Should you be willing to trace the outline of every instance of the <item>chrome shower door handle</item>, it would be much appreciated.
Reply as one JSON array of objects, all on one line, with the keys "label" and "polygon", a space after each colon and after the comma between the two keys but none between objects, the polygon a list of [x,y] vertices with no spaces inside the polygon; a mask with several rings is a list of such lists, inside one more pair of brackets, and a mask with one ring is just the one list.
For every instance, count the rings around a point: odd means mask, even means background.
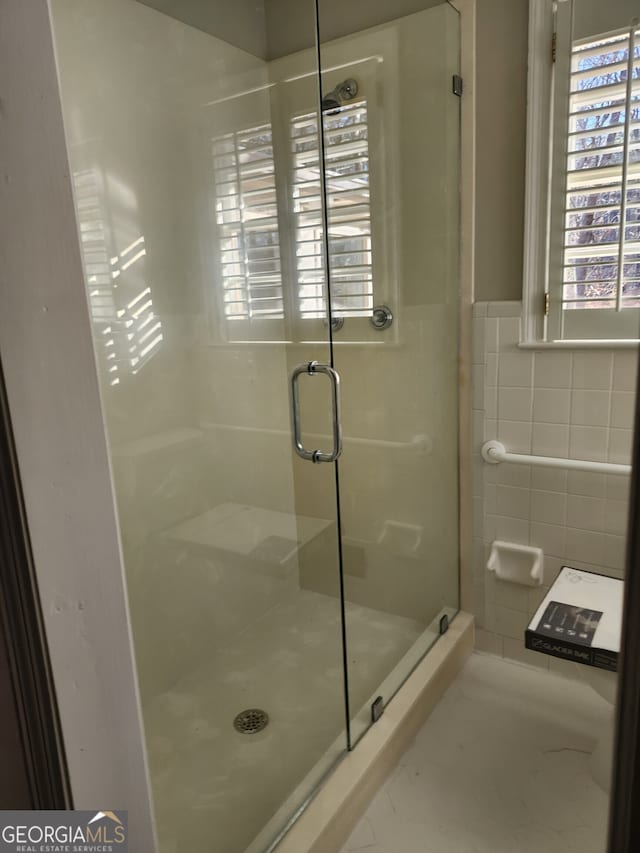
[{"label": "chrome shower door handle", "polygon": [[[294,449],[301,458],[317,463],[324,462],[332,462],[338,459],[342,451],[342,434],[340,396],[340,376],[331,366],[313,361],[296,366],[292,372],[290,381],[291,401],[292,425]],[[318,450],[308,450],[303,446],[301,436],[301,426],[299,405],[298,380],[301,374],[315,375],[324,374],[329,378],[331,383],[332,405],[333,447],[331,452],[325,452]]]}]

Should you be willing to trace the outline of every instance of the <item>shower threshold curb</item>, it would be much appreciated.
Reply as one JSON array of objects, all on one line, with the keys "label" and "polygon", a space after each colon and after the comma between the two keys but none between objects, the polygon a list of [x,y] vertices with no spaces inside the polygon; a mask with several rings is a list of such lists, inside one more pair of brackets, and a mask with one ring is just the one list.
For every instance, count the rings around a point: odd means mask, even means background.
[{"label": "shower threshold curb", "polygon": [[449,629],[425,656],[389,704],[380,720],[366,732],[354,750],[342,760],[277,847],[273,853],[339,853],[372,799],[443,695],[460,671],[474,647],[474,617],[460,610],[451,623]]}]

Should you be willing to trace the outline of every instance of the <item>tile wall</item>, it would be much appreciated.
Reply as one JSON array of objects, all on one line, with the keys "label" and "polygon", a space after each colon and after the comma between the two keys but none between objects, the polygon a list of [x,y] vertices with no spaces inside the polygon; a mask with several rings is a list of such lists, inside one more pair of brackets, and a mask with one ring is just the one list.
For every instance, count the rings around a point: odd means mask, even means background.
[{"label": "tile wall", "polygon": [[[480,453],[484,440],[497,439],[514,452],[629,464],[631,451],[637,350],[559,350],[529,351],[518,348],[521,304],[517,302],[484,302],[473,305],[473,400],[474,608],[477,619],[477,645],[481,650],[573,675],[575,666],[525,649],[523,636],[526,625],[563,564],[621,577],[624,567],[629,477],[546,469],[503,463],[494,466],[483,462]],[[490,545],[496,539],[537,546],[544,550],[544,586],[534,589],[499,581],[485,569]]]}]

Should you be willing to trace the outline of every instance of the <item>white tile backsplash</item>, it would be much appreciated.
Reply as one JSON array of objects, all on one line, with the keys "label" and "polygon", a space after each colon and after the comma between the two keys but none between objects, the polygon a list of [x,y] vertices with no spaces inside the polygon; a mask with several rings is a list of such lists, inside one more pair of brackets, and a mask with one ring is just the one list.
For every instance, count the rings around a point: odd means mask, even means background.
[{"label": "white tile backsplash", "polygon": [[531,480],[532,488],[551,491],[566,492],[567,490],[568,472],[561,469],[548,469],[536,467],[532,469]]},{"label": "white tile backsplash", "polygon": [[529,520],[510,516],[502,516],[498,515],[494,517],[495,532],[493,539],[513,542],[517,544],[529,544]]},{"label": "white tile backsplash", "polygon": [[615,428],[610,430],[609,439],[608,461],[613,463],[622,464],[627,464],[631,456],[633,433],[633,429],[619,429]]},{"label": "white tile backsplash", "polygon": [[473,446],[479,450],[483,443],[496,437],[498,429],[498,424],[497,419],[485,418],[483,425],[483,438],[480,440],[477,436],[476,438],[477,444]]},{"label": "white tile backsplash", "polygon": [[611,411],[611,391],[578,389],[574,388],[571,393],[571,423],[577,425],[602,426],[609,426]]},{"label": "white tile backsplash", "polygon": [[626,553],[626,535],[620,536],[604,535],[604,560],[605,564],[612,569],[611,574],[615,576],[622,576],[624,568]]},{"label": "white tile backsplash", "polygon": [[523,388],[503,387],[501,386],[498,391],[498,415],[499,419],[522,421],[531,422],[532,400],[532,392],[530,387]]},{"label": "white tile backsplash", "polygon": [[500,515],[526,519],[530,518],[530,498],[531,494],[529,489],[509,486],[499,484],[496,487],[496,513]]},{"label": "white tile backsplash", "polygon": [[582,495],[592,497],[605,497],[607,493],[607,480],[606,475],[602,474],[579,471],[569,471],[567,489],[570,494],[575,495]]},{"label": "white tile backsplash", "polygon": [[572,425],[570,429],[569,456],[574,459],[580,459],[592,461],[607,461],[607,454],[609,435],[608,428],[592,426]]},{"label": "white tile backsplash", "polygon": [[503,657],[503,640],[502,636],[480,628],[476,628],[475,635],[475,647],[477,651],[488,653],[499,657]]},{"label": "white tile backsplash", "polygon": [[[547,668],[551,664],[541,655],[535,655],[524,648],[524,629],[563,564],[620,577],[624,569],[629,477],[507,464],[487,465],[478,454],[484,441],[497,438],[512,452],[629,463],[631,451],[637,355],[636,351],[578,350],[525,351],[518,348],[520,302],[501,302],[474,304],[473,436],[473,504],[475,612],[478,620],[478,649]],[[488,552],[494,538],[541,547],[544,552],[544,586],[535,589],[500,582],[485,569]],[[553,670],[568,677],[569,670],[561,667]]]},{"label": "white tile backsplash", "polygon": [[484,389],[484,407],[485,417],[489,419],[496,419],[498,416],[498,390],[497,386],[490,386],[486,385]]},{"label": "white tile backsplash", "polygon": [[590,352],[578,351],[572,354],[573,362],[572,387],[577,389],[600,390],[610,390],[612,382],[613,353],[605,350],[595,350]]},{"label": "white tile backsplash", "polygon": [[566,524],[567,502],[567,494],[560,492],[556,492],[537,490],[531,490],[530,517],[532,521],[540,522],[550,524]]},{"label": "white tile backsplash", "polygon": [[500,387],[515,387],[530,388],[532,383],[533,357],[533,353],[518,350],[514,347],[507,344],[508,349],[503,350],[502,343],[502,336],[500,333],[500,345],[498,379]]},{"label": "white tile backsplash", "polygon": [[485,384],[488,386],[496,386],[498,383],[498,353],[486,353],[485,370]]},{"label": "white tile backsplash", "polygon": [[515,421],[498,419],[498,432],[497,437],[504,445],[514,452],[519,453],[528,453],[531,451],[532,429],[532,425],[530,421]]},{"label": "white tile backsplash", "polygon": [[501,351],[517,351],[516,349],[520,339],[520,322],[519,318],[510,318],[506,317],[499,320],[499,345]]},{"label": "white tile backsplash", "polygon": [[523,616],[526,621],[526,613],[496,604],[494,627],[495,632],[506,638],[522,639],[522,628]]},{"label": "white tile backsplash", "polygon": [[525,488],[531,488],[532,471],[530,466],[520,465],[500,465],[494,466],[489,470],[485,470],[485,477],[490,476],[495,478],[496,483]]},{"label": "white tile backsplash", "polygon": [[628,428],[633,419],[633,409],[635,401],[635,395],[630,392],[623,392],[615,391],[612,393],[611,410],[611,426],[614,427]]},{"label": "white tile backsplash", "polygon": [[615,353],[614,358],[613,383],[613,389],[617,391],[624,391],[635,392],[636,386],[637,360],[637,352],[633,351],[622,351]]},{"label": "white tile backsplash", "polygon": [[[565,552],[566,534],[566,526],[563,524],[557,524],[539,523],[532,520],[530,526],[530,533],[531,543],[543,550],[545,557],[550,556],[563,557]],[[554,577],[549,578],[547,572],[548,566],[545,564],[545,578],[550,584],[554,579]]]},{"label": "white tile backsplash", "polygon": [[498,342],[499,318],[486,318],[484,322],[485,328],[485,353],[497,353],[499,346]]},{"label": "white tile backsplash", "polygon": [[628,504],[624,501],[606,500],[604,510],[604,531],[610,534],[614,534],[618,536],[624,536],[626,531]]},{"label": "white tile backsplash", "polygon": [[478,323],[472,342],[472,364],[475,365],[479,364],[484,366],[485,358],[485,352],[488,351],[486,345],[486,322]]},{"label": "white tile backsplash", "polygon": [[536,423],[568,424],[570,420],[570,395],[567,394],[566,389],[554,388],[535,388],[533,399],[533,418]]},{"label": "white tile backsplash", "polygon": [[604,531],[604,515],[605,501],[599,498],[569,494],[567,501],[567,506],[566,523],[569,527],[587,530],[591,530]]},{"label": "white tile backsplash", "polygon": [[519,584],[508,583],[496,580],[494,587],[495,604],[523,613],[528,613],[528,588]]},{"label": "white tile backsplash", "polygon": [[535,422],[532,426],[532,451],[535,455],[550,456],[567,456],[569,445],[569,426],[562,424],[539,423]]},{"label": "white tile backsplash", "polygon": [[572,559],[576,561],[582,561],[597,565],[602,565],[604,558],[604,535],[601,533],[596,533],[590,530],[579,530],[568,527],[566,537],[566,552],[572,555]]},{"label": "white tile backsplash", "polygon": [[567,389],[571,387],[571,354],[557,351],[535,352],[535,366],[534,383],[537,388],[556,388]]},{"label": "white tile backsplash", "polygon": [[606,498],[613,500],[619,500],[628,502],[629,497],[630,481],[628,477],[622,477],[615,475],[607,475],[605,478],[605,482]]}]

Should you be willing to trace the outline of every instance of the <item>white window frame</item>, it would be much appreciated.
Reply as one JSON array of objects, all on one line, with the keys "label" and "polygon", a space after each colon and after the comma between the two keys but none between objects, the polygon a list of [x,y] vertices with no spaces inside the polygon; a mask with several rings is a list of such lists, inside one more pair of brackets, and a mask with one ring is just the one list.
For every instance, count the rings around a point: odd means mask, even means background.
[{"label": "white window frame", "polygon": [[[371,247],[374,305],[397,305],[399,270],[399,223],[389,216],[389,210],[399,210],[398,99],[394,96],[398,83],[397,43],[384,30],[368,32],[345,45],[341,39],[323,45],[322,91],[326,92],[346,78],[355,77],[360,87],[355,102],[366,100],[370,173],[374,176],[370,184]],[[283,233],[288,233],[292,213],[289,186],[291,182],[290,123],[298,116],[310,112],[317,103],[316,51],[306,51],[269,62],[267,81],[261,86],[207,106],[220,111],[233,100],[233,110],[216,123],[229,131],[240,131],[258,124],[271,122],[273,129],[275,168],[279,176],[279,206],[284,225]],[[211,270],[219,270],[216,228],[210,204],[203,199],[201,214],[208,230],[203,234],[202,278],[208,304],[209,341],[211,345],[238,344],[325,343],[330,339],[325,318],[300,317],[291,287],[285,289],[285,317],[233,322],[233,336],[224,317],[216,288],[211,286]],[[347,316],[344,327],[333,338],[334,345],[397,345],[401,323],[396,316],[390,329],[384,336],[370,324],[368,316]],[[208,163],[213,122],[203,118],[196,141],[194,157]],[[289,281],[295,279],[295,247],[280,245],[281,263]],[[381,98],[385,103],[384,110],[379,104]]]},{"label": "white window frame", "polygon": [[[271,131],[279,224],[277,228],[279,241],[282,311],[272,317],[230,319],[225,310],[224,294],[219,287],[208,293],[211,320],[217,340],[230,343],[300,341],[324,341],[328,339],[326,309],[317,315],[305,316],[301,306],[299,270],[297,264],[297,234],[294,191],[296,185],[294,179],[295,165],[291,132],[293,123],[309,114],[315,114],[315,105],[311,96],[316,94],[316,73],[312,72],[282,83],[294,89],[281,88],[272,104],[272,113],[247,127],[240,123],[231,124],[225,135],[242,135],[263,125]],[[368,323],[375,303],[396,302],[389,297],[388,284],[389,276],[383,275],[384,261],[389,252],[390,236],[370,200],[367,207],[371,233],[369,249],[371,274],[380,271],[369,295],[371,306],[358,312],[336,310],[335,317],[345,316],[348,325],[339,342],[348,343],[377,342],[379,335]],[[369,92],[375,92],[377,64],[367,59],[353,62],[354,70],[339,68],[330,70],[337,81],[349,73],[356,75],[363,90],[354,100],[355,104],[364,103],[369,133],[373,130],[378,140],[384,138],[383,113],[370,99]],[[367,159],[374,177],[371,195],[379,199],[378,208],[385,210],[385,171],[381,152],[371,150],[369,137],[367,143]],[[211,255],[209,269],[214,269],[216,281],[221,280],[221,227],[212,209],[206,214],[211,234],[209,240]],[[201,150],[208,152],[212,145],[222,139],[205,134]],[[322,184],[321,152],[319,148],[314,152],[318,162],[318,179]],[[213,205],[217,203],[215,184],[211,184]],[[320,225],[319,241],[324,245],[324,226]],[[327,274],[323,264],[322,278],[326,286]],[[294,282],[293,290],[285,286],[285,281]],[[330,272],[335,276],[336,268],[330,262]],[[247,98],[256,98],[256,93],[248,92]],[[331,228],[332,213],[328,212]]]},{"label": "white window frame", "polygon": [[551,50],[554,27],[553,0],[530,0],[529,9],[528,75],[527,82],[527,113],[524,233],[522,343],[543,342],[545,335],[544,295],[547,289],[548,274],[547,265],[547,231],[551,156],[550,147],[550,108],[552,92],[552,71]]},{"label": "white window frame", "polygon": [[553,33],[565,34],[565,42],[555,43],[556,71],[560,71],[559,65],[570,62],[569,27],[562,18],[571,14],[572,3],[567,0],[560,0],[554,12],[554,0],[529,0],[529,15],[526,152],[523,279],[521,347],[594,348],[610,347],[614,348],[637,347],[639,339],[617,339],[597,338],[579,340],[551,339],[546,306],[549,292],[550,253],[549,249],[552,194],[552,168],[554,156],[553,146],[558,144],[559,136],[552,133],[552,115],[556,118],[567,105],[554,103],[554,63],[552,59]]}]

